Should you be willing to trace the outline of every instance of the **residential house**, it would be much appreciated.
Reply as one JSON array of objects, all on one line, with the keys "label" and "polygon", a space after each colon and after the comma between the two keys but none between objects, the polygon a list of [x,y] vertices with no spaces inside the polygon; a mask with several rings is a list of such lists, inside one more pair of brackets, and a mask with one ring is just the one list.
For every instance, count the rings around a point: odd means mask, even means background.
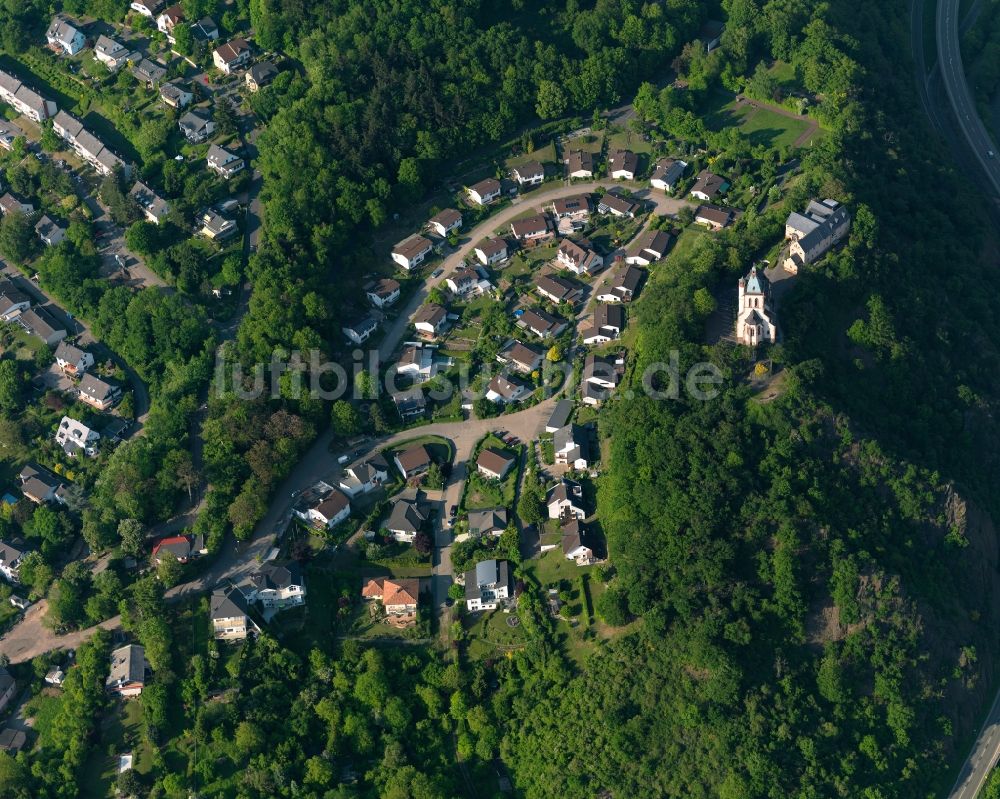
[{"label": "residential house", "polygon": [[213,591],[210,601],[210,619],[212,623],[214,638],[218,640],[244,640],[250,632],[258,631],[257,626],[249,616],[249,610],[245,598],[240,590],[234,586],[220,587]]},{"label": "residential house", "polygon": [[93,49],[95,58],[106,66],[110,71],[115,72],[128,62],[130,55],[130,51],[123,44],[112,38],[101,34],[96,41]]},{"label": "residential house", "polygon": [[224,178],[228,179],[238,172],[244,169],[245,164],[244,159],[239,156],[216,144],[212,144],[207,154],[207,164],[209,168]]},{"label": "residential house", "polygon": [[473,296],[482,296],[491,292],[494,287],[485,276],[485,270],[463,265],[452,273],[446,280],[446,284],[453,294],[464,297]]},{"label": "residential house", "polygon": [[516,240],[526,243],[538,241],[551,237],[553,233],[552,223],[545,214],[536,214],[524,219],[518,220],[511,223],[511,232]]},{"label": "residential house", "polygon": [[671,235],[661,230],[646,229],[627,250],[626,259],[627,264],[647,266],[665,257],[671,241]]},{"label": "residential house", "polygon": [[557,199],[549,206],[556,220],[558,234],[569,235],[585,227],[589,219],[590,213],[589,195],[577,195],[570,197]]},{"label": "residential house", "polygon": [[31,601],[16,594],[11,594],[9,601],[11,606],[19,610],[26,610],[32,605]]},{"label": "residential house", "polygon": [[664,159],[656,163],[650,181],[652,187],[673,193],[685,172],[688,164],[680,159]]},{"label": "residential house", "polygon": [[501,185],[499,181],[493,178],[487,178],[476,183],[467,189],[468,196],[475,203],[481,205],[486,205],[494,201],[500,196],[501,190]]},{"label": "residential house", "polygon": [[508,604],[513,597],[513,588],[508,561],[491,559],[477,564],[475,568],[465,574],[465,591],[466,607],[469,612],[477,612],[483,610],[492,610]]},{"label": "residential house", "polygon": [[400,498],[395,501],[384,527],[398,542],[411,543],[415,540],[416,535],[422,531],[428,519],[427,509],[418,492],[412,495]]},{"label": "residential house", "polygon": [[205,43],[217,41],[220,37],[219,29],[217,25],[211,17],[206,16],[191,25],[191,29],[193,37],[197,42]]},{"label": "residential house", "polygon": [[164,0],[133,0],[130,4],[130,8],[148,18],[154,19],[164,4]]},{"label": "residential house", "polygon": [[433,250],[433,245],[431,241],[419,235],[414,235],[396,244],[391,253],[392,260],[404,269],[410,271],[419,266]]},{"label": "residential house", "polygon": [[551,302],[557,304],[564,302],[575,303],[580,297],[582,293],[581,287],[570,281],[555,275],[542,275],[536,279],[535,286],[537,293]]},{"label": "residential house", "polygon": [[154,562],[160,564],[168,555],[172,555],[179,563],[187,563],[195,554],[191,539],[183,535],[163,537],[153,546],[151,554]]},{"label": "residential house", "polygon": [[17,213],[28,215],[34,212],[34,206],[30,201],[23,200],[8,192],[0,196],[0,214],[5,216],[10,214]]},{"label": "residential house", "polygon": [[623,355],[604,357],[591,353],[586,358],[582,375],[581,390],[581,397],[584,404],[596,407],[600,406],[620,383],[624,375],[625,360]]},{"label": "residential house", "polygon": [[526,310],[517,318],[516,325],[537,337],[544,339],[556,337],[566,328],[567,323],[559,317],[550,314],[542,310]]},{"label": "residential house", "polygon": [[584,344],[591,345],[604,343],[619,338],[625,326],[625,315],[623,307],[618,304],[611,304],[601,303],[596,306],[592,327],[582,330],[581,335]]},{"label": "residential house", "polygon": [[193,100],[193,93],[185,88],[177,81],[164,83],[160,86],[159,93],[161,100],[167,105],[176,109],[182,109],[189,105]]},{"label": "residential house", "polygon": [[629,265],[624,268],[618,270],[612,278],[609,285],[600,289],[596,296],[597,301],[604,303],[629,302],[636,296],[644,276],[644,271],[636,266]]},{"label": "residential house", "polygon": [[777,322],[772,305],[770,280],[754,265],[746,277],[739,280],[738,287],[738,305],[736,325],[736,336],[739,343],[751,346],[766,342],[775,343],[777,336]]},{"label": "residential house", "polygon": [[184,20],[184,13],[180,4],[171,6],[158,15],[156,19],[157,29],[166,35],[167,40],[173,45],[176,41],[174,34],[174,29]]},{"label": "residential house", "polygon": [[501,238],[494,238],[486,241],[476,247],[474,251],[477,257],[483,265],[490,266],[494,264],[507,259],[509,254],[507,244],[505,240]]},{"label": "residential house", "polygon": [[14,697],[16,692],[16,682],[6,667],[0,666],[0,714],[4,711]]},{"label": "residential house", "polygon": [[63,340],[58,345],[55,351],[55,359],[58,367],[66,374],[77,377],[95,365],[95,359],[91,353]]},{"label": "residential house", "polygon": [[699,31],[698,40],[705,48],[705,52],[709,53],[720,45],[725,26],[722,21],[714,20],[707,20],[702,26]]},{"label": "residential house", "polygon": [[64,111],[59,111],[53,118],[53,129],[62,138],[68,142],[76,153],[102,175],[109,175],[117,166],[127,173],[130,171],[126,164],[96,136],[85,128],[81,121]]},{"label": "residential house", "polygon": [[324,483],[319,483],[309,491],[305,492],[293,509],[294,515],[311,525],[320,528],[332,529],[349,517],[351,512],[351,505],[348,496],[343,492]]},{"label": "residential house", "polygon": [[406,346],[395,366],[396,374],[405,376],[417,384],[426,382],[434,376],[436,370],[435,355],[436,351],[434,347],[417,344]]},{"label": "residential house", "polygon": [[594,158],[592,152],[580,150],[570,151],[566,160],[567,168],[567,174],[569,178],[592,178],[594,174]]},{"label": "residential house", "polygon": [[785,238],[790,242],[788,254],[783,265],[788,272],[796,273],[801,266],[812,263],[822,257],[827,251],[840,242],[850,229],[851,217],[845,206],[832,199],[825,199],[821,201],[810,201],[804,214],[792,212],[786,221]]},{"label": "residential house", "polygon": [[609,153],[608,158],[608,175],[613,179],[634,180],[636,172],[638,168],[638,156],[633,152],[629,150],[614,150]]},{"label": "residential house", "polygon": [[561,527],[562,549],[564,557],[568,560],[574,561],[579,566],[585,566],[593,564],[596,560],[590,535],[583,522],[575,518],[564,521]]},{"label": "residential house", "polygon": [[583,506],[583,490],[581,485],[572,481],[564,479],[548,491],[546,502],[549,519],[565,519],[576,518],[582,520],[586,518],[586,512]]},{"label": "residential house", "polygon": [[132,73],[135,78],[148,89],[152,89],[156,88],[165,80],[167,72],[163,66],[147,58],[142,58],[133,66]]},{"label": "residential house", "polygon": [[516,457],[510,453],[494,448],[487,447],[481,450],[476,461],[477,473],[489,479],[504,480],[516,463]]},{"label": "residential house", "polygon": [[397,412],[403,422],[408,422],[425,414],[427,406],[427,402],[423,392],[417,385],[406,390],[395,392],[391,396]]},{"label": "residential house", "polygon": [[106,683],[106,690],[125,698],[139,696],[144,688],[150,668],[146,659],[144,646],[136,644],[129,644],[113,650],[110,657],[110,668]]},{"label": "residential house", "polygon": [[557,264],[579,275],[591,275],[602,269],[604,265],[604,258],[591,249],[569,239],[562,239],[557,254]]},{"label": "residential house", "polygon": [[473,536],[480,536],[490,535],[498,538],[506,529],[508,525],[508,513],[506,508],[500,507],[472,510],[468,511],[468,533]]},{"label": "residential house", "polygon": [[157,226],[169,216],[169,204],[155,193],[145,184],[140,181],[136,181],[129,193],[141,209],[147,221]]},{"label": "residential house", "polygon": [[65,504],[67,493],[66,483],[63,479],[50,471],[36,464],[30,463],[23,468],[19,474],[21,492],[27,498],[36,504],[55,502]]},{"label": "residential house", "polygon": [[463,219],[462,215],[458,210],[451,208],[445,208],[430,219],[428,225],[433,231],[443,238],[447,238],[450,233],[459,231],[463,224]]},{"label": "residential house", "polygon": [[600,198],[598,206],[598,212],[604,214],[610,214],[617,217],[624,218],[633,218],[640,209],[640,204],[617,194],[611,192],[607,192]]},{"label": "residential house", "polygon": [[588,468],[591,460],[589,431],[585,428],[572,423],[554,432],[553,437],[556,464],[567,465],[579,470]]},{"label": "residential house", "polygon": [[496,357],[500,363],[508,364],[518,371],[524,374],[530,374],[541,367],[543,360],[543,353],[537,349],[515,340]]},{"label": "residential house", "polygon": [[268,561],[250,576],[248,584],[243,589],[247,601],[253,603],[258,602],[266,609],[282,609],[304,605],[306,594],[302,569],[297,561],[286,561],[282,562]]},{"label": "residential house", "polygon": [[23,544],[16,545],[4,541],[0,541],[0,572],[7,581],[19,583],[19,569],[26,552],[22,550]]},{"label": "residential house", "polygon": [[267,86],[271,83],[278,74],[278,70],[276,65],[269,61],[263,61],[254,65],[247,70],[245,77],[246,85],[250,92],[254,93]]},{"label": "residential house", "polygon": [[362,344],[375,333],[378,328],[378,323],[372,316],[368,316],[358,321],[342,326],[342,332],[349,340],[358,345]]},{"label": "residential house", "polygon": [[367,580],[362,587],[362,597],[367,600],[381,602],[386,615],[386,623],[397,628],[406,628],[414,626],[417,620],[417,609],[419,594],[419,578],[391,578],[381,577]]},{"label": "residential house", "polygon": [[487,388],[486,399],[501,405],[518,402],[530,395],[532,388],[518,380],[498,374],[492,378]]},{"label": "residential house", "polygon": [[64,415],[58,426],[55,437],[56,442],[63,450],[67,456],[74,457],[82,451],[87,457],[95,457],[97,453],[97,445],[100,439],[100,434],[81,422]]},{"label": "residential house", "polygon": [[215,132],[215,124],[207,112],[199,109],[192,109],[184,114],[178,121],[178,125],[187,140],[192,143],[201,143]]},{"label": "residential house", "polygon": [[419,333],[427,337],[434,338],[441,334],[447,326],[447,312],[443,307],[434,303],[428,303],[420,307],[412,320],[415,328]]},{"label": "residential house", "polygon": [[83,49],[86,42],[86,38],[82,31],[69,22],[64,16],[57,15],[52,20],[46,34],[46,39],[50,48],[59,53],[71,56],[75,55]]},{"label": "residential house", "polygon": [[557,402],[546,424],[545,429],[546,433],[553,433],[557,430],[565,427],[568,423],[574,407],[572,400],[566,399],[562,399]]},{"label": "residential house", "polygon": [[388,480],[389,467],[383,456],[379,452],[361,463],[348,467],[343,473],[338,484],[339,488],[351,498],[375,490]]},{"label": "residential house", "polygon": [[720,193],[725,193],[728,189],[730,184],[726,179],[712,173],[706,169],[701,171],[697,177],[695,183],[689,194],[704,201],[711,201]]},{"label": "residential house", "polygon": [[544,182],[545,174],[545,170],[543,165],[536,161],[530,161],[512,169],[512,176],[518,183],[520,187],[538,185]]},{"label": "residential house", "polygon": [[370,302],[376,307],[381,309],[391,306],[399,299],[401,286],[399,282],[390,278],[382,278],[366,290],[366,294]]},{"label": "residential house", "polygon": [[40,122],[53,116],[57,113],[57,106],[53,101],[47,100],[9,73],[0,70],[0,100],[10,105],[19,113],[36,122]]},{"label": "residential house", "polygon": [[213,53],[213,62],[218,69],[227,75],[248,63],[251,55],[250,47],[245,39],[237,37],[215,49]]},{"label": "residential house", "polygon": [[52,306],[38,306],[22,312],[16,319],[17,323],[29,334],[41,339],[48,345],[53,347],[67,335],[67,331],[52,315],[49,309]]},{"label": "residential house", "polygon": [[101,411],[107,410],[117,403],[122,398],[122,390],[120,386],[89,373],[84,373],[79,385],[79,400]]},{"label": "residential house", "polygon": [[432,462],[429,452],[423,445],[418,444],[410,447],[396,454],[393,461],[405,480],[409,480],[427,471]]},{"label": "residential house", "polygon": [[0,119],[0,148],[9,151],[13,149],[14,143],[18,138],[24,136],[24,132],[19,126],[12,122],[4,119]]},{"label": "residential house", "polygon": [[206,210],[201,214],[200,219],[202,226],[198,233],[212,241],[224,241],[239,233],[236,222],[221,215],[211,210]]},{"label": "residential house", "polygon": [[18,290],[10,280],[2,280],[0,284],[0,321],[11,322],[30,307],[30,299],[28,295]]},{"label": "residential house", "polygon": [[699,206],[695,212],[694,221],[713,230],[719,230],[726,227],[732,223],[735,216],[734,211],[728,208],[707,204]]},{"label": "residential house", "polygon": [[47,215],[43,215],[35,224],[35,231],[40,240],[47,246],[56,246],[65,239],[67,228],[57,222]]}]

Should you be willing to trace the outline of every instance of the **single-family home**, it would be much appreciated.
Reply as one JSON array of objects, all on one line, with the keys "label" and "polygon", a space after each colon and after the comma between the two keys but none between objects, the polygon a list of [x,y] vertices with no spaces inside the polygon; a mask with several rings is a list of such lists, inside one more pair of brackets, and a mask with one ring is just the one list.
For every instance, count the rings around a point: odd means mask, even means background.
[{"label": "single-family home", "polygon": [[558,401],[546,423],[545,430],[548,433],[552,433],[568,424],[574,408],[573,400],[563,399]]},{"label": "single-family home", "polygon": [[581,484],[564,479],[548,491],[546,502],[549,519],[565,519],[576,518],[582,520],[586,518],[586,512],[583,506],[583,490]]},{"label": "single-family home", "polygon": [[22,543],[16,546],[12,543],[4,541],[0,541],[0,573],[7,580],[11,582],[19,583],[19,569],[25,553]]},{"label": "single-family home", "polygon": [[556,304],[563,302],[575,303],[582,295],[582,288],[574,283],[555,275],[542,275],[535,280],[535,288],[538,294],[549,301]]},{"label": "single-family home", "polygon": [[209,116],[208,112],[200,109],[192,109],[184,114],[178,121],[178,125],[187,140],[192,143],[201,143],[215,132],[215,121]]},{"label": "single-family home", "polygon": [[695,212],[694,219],[695,223],[699,224],[714,230],[720,230],[731,224],[735,215],[733,210],[728,208],[707,204],[699,205]]},{"label": "single-family home", "polygon": [[412,344],[405,347],[395,366],[396,374],[405,376],[415,383],[422,383],[428,381],[434,376],[436,369],[435,355],[437,350],[433,347],[420,344]]},{"label": "single-family home", "polygon": [[465,591],[466,607],[469,612],[477,612],[483,610],[492,610],[508,604],[513,597],[511,571],[507,561],[491,559],[479,563],[465,575]]},{"label": "single-family home", "polygon": [[419,578],[394,578],[380,577],[368,579],[362,586],[362,597],[367,600],[381,602],[386,615],[386,623],[397,628],[407,628],[416,625],[419,593]]},{"label": "single-family home", "polygon": [[499,374],[492,378],[487,387],[486,399],[498,404],[506,404],[518,402],[528,396],[531,392],[531,387],[516,379]]},{"label": "single-family home", "polygon": [[553,233],[552,223],[545,214],[536,214],[527,218],[511,222],[511,232],[515,239],[521,242],[534,242],[551,237]]},{"label": "single-family home", "polygon": [[543,165],[536,161],[531,161],[513,168],[511,174],[521,187],[538,185],[544,182],[545,174],[545,170]]},{"label": "single-family home", "polygon": [[133,77],[148,89],[152,89],[156,88],[165,80],[167,72],[163,66],[147,58],[141,58],[132,68]]},{"label": "single-family home", "polygon": [[506,240],[502,238],[492,238],[477,246],[474,251],[477,257],[483,265],[490,266],[506,259],[509,255]]},{"label": "single-family home", "polygon": [[6,667],[0,666],[0,712],[4,711],[14,697],[16,692],[16,684],[15,680]]},{"label": "single-family home", "polygon": [[79,383],[79,400],[101,411],[109,409],[122,398],[122,390],[120,386],[89,373],[85,373]]},{"label": "single-family home", "polygon": [[595,308],[594,319],[592,327],[582,330],[581,337],[584,343],[589,345],[600,344],[619,338],[625,326],[625,317],[624,308],[618,304],[599,303]]},{"label": "single-family home", "polygon": [[589,195],[581,194],[554,200],[550,207],[554,216],[560,220],[567,219],[584,222],[589,218],[590,212],[590,208]]},{"label": "single-family home", "polygon": [[514,466],[516,462],[515,456],[511,453],[490,447],[481,449],[476,462],[477,472],[488,479],[503,480]]},{"label": "single-family home", "polygon": [[141,209],[147,221],[157,226],[169,216],[169,204],[150,189],[147,185],[140,181],[136,181],[129,193]]},{"label": "single-family home", "polygon": [[598,212],[604,214],[610,214],[617,217],[624,218],[633,218],[640,209],[640,204],[613,192],[607,192],[600,198],[598,206]]},{"label": "single-family home", "polygon": [[220,37],[220,32],[218,26],[211,17],[206,16],[191,24],[191,30],[194,40],[198,42],[205,43],[217,41]]},{"label": "single-family home", "polygon": [[384,527],[398,542],[411,543],[415,540],[417,534],[423,530],[428,518],[427,509],[418,492],[411,495],[402,497],[395,501]]},{"label": "single-family home", "polygon": [[152,560],[158,564],[172,556],[180,563],[187,563],[195,554],[192,543],[192,539],[183,535],[163,537],[154,544],[151,554]]},{"label": "single-family home", "polygon": [[543,360],[543,353],[536,348],[527,345],[515,340],[496,356],[500,363],[507,364],[523,374],[530,374],[541,367]]},{"label": "single-family home", "polygon": [[431,241],[419,235],[413,235],[395,245],[391,254],[392,260],[407,271],[413,270],[421,264],[433,250],[433,245]]},{"label": "single-family home", "polygon": [[130,8],[148,18],[154,19],[164,4],[164,0],[133,0],[130,4]]},{"label": "single-family home", "polygon": [[314,527],[332,529],[349,517],[351,512],[350,500],[345,493],[322,482],[303,495],[292,511],[296,516]]},{"label": "single-family home", "polygon": [[635,239],[628,249],[626,255],[627,264],[647,266],[654,262],[662,259],[666,254],[671,241],[671,235],[661,230],[647,229]]},{"label": "single-family home", "polygon": [[378,453],[363,462],[346,468],[339,481],[338,486],[343,492],[352,498],[361,494],[367,493],[383,485],[388,480],[389,466],[382,454]]},{"label": "single-family home", "polygon": [[43,215],[35,224],[35,231],[40,240],[47,246],[55,246],[64,240],[66,236],[67,228],[47,215]]},{"label": "single-family home", "polygon": [[215,49],[213,53],[213,62],[217,68],[225,74],[230,74],[235,70],[243,66],[249,62],[251,53],[249,43],[241,37],[237,37]]},{"label": "single-family home", "polygon": [[184,20],[184,14],[181,5],[177,4],[169,7],[157,16],[156,21],[157,29],[161,32],[165,34],[167,39],[171,44],[175,43],[174,29]]},{"label": "single-family home", "polygon": [[42,340],[52,348],[67,335],[66,328],[55,319],[49,310],[50,306],[37,306],[22,312],[16,319],[17,324],[28,333]]},{"label": "single-family home", "polygon": [[248,602],[261,604],[265,609],[282,609],[304,605],[306,594],[302,568],[297,561],[268,561],[263,564],[251,575],[247,584],[241,587]]},{"label": "single-family home", "polygon": [[381,309],[391,306],[399,299],[401,286],[399,282],[390,278],[382,278],[372,285],[366,290],[366,295],[371,303],[376,307]]},{"label": "single-family home", "polygon": [[28,215],[34,212],[34,207],[31,202],[19,198],[9,192],[5,192],[0,198],[0,214],[5,216],[10,214],[17,213]]},{"label": "single-family home", "polygon": [[45,468],[33,463],[30,463],[23,468],[19,474],[21,492],[28,499],[36,504],[55,502],[65,504],[67,494],[66,481]]},{"label": "single-family home", "polygon": [[638,158],[637,154],[629,150],[612,150],[608,156],[608,173],[610,178],[615,179],[634,180],[636,172],[638,168]]},{"label": "single-family home", "polygon": [[487,274],[482,267],[476,268],[471,266],[463,265],[454,271],[445,281],[450,291],[457,296],[463,297],[482,296],[490,293],[494,288],[486,276]]},{"label": "single-family home", "polygon": [[125,698],[135,697],[142,693],[150,669],[143,645],[133,644],[127,644],[112,651],[110,658],[110,667],[109,674],[106,680],[106,690]]},{"label": "single-family home", "polygon": [[267,86],[271,83],[278,74],[278,70],[276,65],[269,61],[262,61],[248,68],[245,77],[246,86],[252,94]]},{"label": "single-family home", "polygon": [[417,444],[397,453],[394,458],[394,463],[404,478],[408,480],[426,472],[429,468],[432,462],[429,452],[423,445]]},{"label": "single-family home", "polygon": [[587,428],[574,424],[570,424],[554,432],[553,437],[556,464],[568,465],[576,469],[587,469],[591,460],[590,449],[590,437]]},{"label": "single-family home", "polygon": [[237,234],[239,230],[235,221],[225,217],[210,209],[202,212],[200,219],[202,226],[198,233],[212,241],[224,241]]},{"label": "single-family home", "polygon": [[245,639],[249,633],[259,629],[256,624],[249,616],[249,609],[243,593],[235,585],[215,587],[210,600],[210,618],[213,628],[214,639],[232,641]]},{"label": "single-family home", "polygon": [[88,371],[95,363],[95,359],[91,353],[74,345],[62,339],[56,348],[54,356],[57,365],[63,373],[74,376],[78,376]]},{"label": "single-family home", "polygon": [[177,81],[171,81],[161,85],[159,91],[160,98],[167,106],[177,109],[182,109],[189,105],[193,100],[193,93],[184,87]]},{"label": "single-family home", "polygon": [[425,414],[427,406],[426,398],[422,390],[418,385],[405,390],[392,393],[391,397],[397,412],[403,422],[408,422]]},{"label": "single-family home", "polygon": [[468,187],[467,192],[470,199],[475,203],[481,205],[486,205],[494,201],[500,196],[501,190],[501,185],[499,181],[493,178],[487,178]]},{"label": "single-family home", "polygon": [[777,336],[777,322],[772,305],[771,287],[770,280],[754,266],[746,277],[740,278],[738,285],[738,301],[736,327],[736,336],[739,343],[754,346],[766,342],[775,343]]},{"label": "single-family home", "polygon": [[604,265],[604,258],[588,246],[584,246],[580,243],[567,239],[562,239],[557,254],[557,261],[558,265],[573,272],[578,275],[591,275],[601,270]]},{"label": "single-family home", "polygon": [[582,375],[581,390],[581,397],[584,404],[599,408],[623,379],[625,363],[623,356],[604,357],[591,353],[586,358]]},{"label": "single-family home", "polygon": [[412,320],[415,328],[421,335],[432,338],[436,337],[442,333],[447,325],[447,311],[441,306],[434,303],[427,303],[419,308]]},{"label": "single-family home", "polygon": [[629,302],[636,296],[644,276],[644,271],[635,265],[627,265],[615,273],[608,284],[600,289],[595,296],[598,301],[604,303]]},{"label": "single-family home", "polygon": [[728,189],[730,184],[726,179],[711,172],[706,169],[699,173],[689,195],[705,201],[711,201],[720,193],[725,193]]},{"label": "single-family home", "polygon": [[508,513],[505,507],[495,507],[468,511],[468,533],[473,536],[480,536],[490,535],[496,537],[500,536],[506,529],[508,525]]},{"label": "single-family home", "polygon": [[0,320],[7,322],[13,321],[22,313],[30,308],[31,301],[28,295],[17,288],[11,280],[1,280],[0,285]]},{"label": "single-family home", "polygon": [[79,421],[67,416],[63,416],[58,425],[55,436],[56,442],[69,457],[74,457],[82,451],[87,457],[95,457],[97,453],[97,445],[100,439],[100,434]]},{"label": "single-family home", "polygon": [[788,253],[783,265],[788,272],[796,273],[801,266],[812,263],[822,257],[827,251],[840,242],[850,229],[851,217],[845,206],[832,199],[825,199],[821,201],[810,201],[804,213],[792,212],[786,221],[785,236],[790,243]]},{"label": "single-family home", "polygon": [[650,181],[651,187],[670,192],[673,192],[686,171],[688,164],[682,160],[669,158],[658,161],[653,171]]},{"label": "single-family home", "polygon": [[24,115],[36,122],[40,122],[55,115],[58,109],[55,102],[47,100],[9,73],[0,70],[0,100],[9,104],[20,114]]},{"label": "single-family home", "polygon": [[94,44],[94,55],[97,60],[102,63],[112,72],[116,71],[129,61],[130,51],[120,42],[106,35],[100,35]]},{"label": "single-family home", "polygon": [[698,40],[705,48],[705,52],[709,53],[720,45],[725,26],[722,21],[714,20],[705,20],[699,31]]},{"label": "single-family home", "polygon": [[243,158],[216,144],[212,144],[209,149],[206,159],[209,168],[226,179],[230,178],[245,167],[245,163]]},{"label": "single-family home", "polygon": [[537,337],[545,339],[558,336],[566,328],[567,324],[563,319],[541,310],[527,309],[517,318],[516,325]]},{"label": "single-family home", "polygon": [[561,526],[562,551],[565,558],[574,562],[579,566],[591,565],[596,560],[590,534],[581,520],[574,518],[565,521]]},{"label": "single-family home", "polygon": [[432,231],[443,238],[445,238],[451,233],[460,230],[463,224],[463,219],[462,215],[458,210],[451,208],[445,208],[430,219],[428,225]]},{"label": "single-family home", "polygon": [[49,47],[57,53],[73,56],[83,49],[86,42],[86,38],[82,31],[69,22],[67,18],[57,14],[52,20],[46,32],[46,39]]},{"label": "single-family home", "polygon": [[569,178],[592,178],[594,173],[594,158],[592,152],[577,149],[570,152],[566,160],[567,168],[567,174]]}]

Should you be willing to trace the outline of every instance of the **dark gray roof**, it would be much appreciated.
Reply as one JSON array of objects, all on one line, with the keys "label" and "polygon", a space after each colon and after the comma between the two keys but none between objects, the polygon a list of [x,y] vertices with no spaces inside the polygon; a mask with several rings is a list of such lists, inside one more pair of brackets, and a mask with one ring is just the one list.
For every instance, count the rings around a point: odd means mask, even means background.
[{"label": "dark gray roof", "polygon": [[109,674],[106,681],[106,686],[113,688],[133,682],[145,682],[146,662],[144,647],[137,644],[129,644],[114,650],[111,654],[111,664]]},{"label": "dark gray roof", "polygon": [[302,586],[302,572],[300,564],[296,561],[288,561],[286,562],[272,562],[264,563],[256,573],[252,575],[251,580],[258,589],[266,589],[275,590],[287,588],[294,585]]},{"label": "dark gray roof", "polygon": [[230,618],[248,615],[248,608],[243,594],[234,586],[218,587],[213,591],[211,598],[210,613],[210,619],[219,619]]},{"label": "dark gray roof", "polygon": [[418,533],[426,519],[416,499],[401,499],[396,501],[385,527],[392,531],[401,531],[405,533]]},{"label": "dark gray roof", "polygon": [[468,529],[471,534],[481,534],[495,530],[502,530],[506,529],[508,522],[507,508],[497,507],[468,511]]},{"label": "dark gray roof", "polygon": [[548,427],[562,428],[566,426],[572,413],[574,406],[573,402],[568,399],[563,399],[557,403],[546,425]]}]

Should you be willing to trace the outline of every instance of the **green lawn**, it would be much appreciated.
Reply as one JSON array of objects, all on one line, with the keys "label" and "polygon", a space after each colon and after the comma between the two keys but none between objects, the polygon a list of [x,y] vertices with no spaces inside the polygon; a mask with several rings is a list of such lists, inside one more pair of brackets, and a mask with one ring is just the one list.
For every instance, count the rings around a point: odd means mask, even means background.
[{"label": "green lawn", "polygon": [[809,129],[808,121],[783,116],[763,108],[754,108],[747,103],[737,104],[732,94],[728,92],[718,90],[710,95],[702,112],[708,127],[714,130],[721,130],[727,127],[738,126],[754,145],[763,145],[773,149],[780,149],[786,146],[792,146],[799,137]]},{"label": "green lawn", "polygon": [[591,132],[575,138],[566,142],[563,146],[563,152],[566,154],[573,150],[578,150],[589,151],[595,153],[601,152],[603,145],[604,131]]},{"label": "green lawn", "polygon": [[[626,149],[641,155],[651,153],[652,149],[651,144],[643,140],[642,134],[631,131],[627,129],[616,130],[608,135],[608,151],[619,149]],[[643,162],[643,160],[640,156],[640,169]]]},{"label": "green lawn", "polygon": [[518,648],[526,643],[527,639],[521,625],[512,626],[507,622],[518,614],[496,610],[466,615],[464,623],[469,641],[468,654],[472,657],[495,657],[499,654]]},{"label": "green lawn", "polygon": [[555,165],[556,159],[556,151],[554,141],[550,139],[544,146],[538,147],[530,153],[523,153],[519,155],[509,157],[505,162],[505,166],[508,170],[512,168],[532,161],[536,161],[543,164]]}]

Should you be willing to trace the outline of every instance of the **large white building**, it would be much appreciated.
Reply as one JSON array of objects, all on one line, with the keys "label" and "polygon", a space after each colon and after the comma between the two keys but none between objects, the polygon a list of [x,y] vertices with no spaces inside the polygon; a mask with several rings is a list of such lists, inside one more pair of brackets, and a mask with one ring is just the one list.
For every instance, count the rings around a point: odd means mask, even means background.
[{"label": "large white building", "polygon": [[851,218],[846,208],[834,199],[825,199],[821,201],[810,201],[804,214],[792,211],[786,222],[786,239],[790,241],[789,253],[783,265],[788,272],[796,273],[801,266],[815,262],[831,248],[841,241],[850,229]]},{"label": "large white building", "polygon": [[738,314],[736,324],[736,336],[739,343],[754,346],[763,342],[775,343],[777,335],[777,323],[771,303],[771,283],[764,274],[753,267],[747,276],[739,280],[738,301]]},{"label": "large white building", "polygon": [[505,560],[487,560],[479,563],[465,575],[465,595],[467,610],[471,612],[495,609],[502,605],[507,605],[513,596],[509,563]]}]

